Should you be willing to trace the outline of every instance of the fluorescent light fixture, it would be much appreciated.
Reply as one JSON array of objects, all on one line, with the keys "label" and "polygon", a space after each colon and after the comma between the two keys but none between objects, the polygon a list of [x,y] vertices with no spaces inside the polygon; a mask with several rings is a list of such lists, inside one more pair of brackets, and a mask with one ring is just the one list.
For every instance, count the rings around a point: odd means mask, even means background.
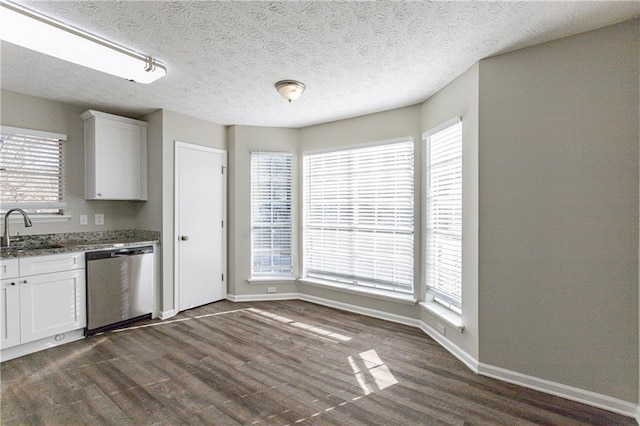
[{"label": "fluorescent light fixture", "polygon": [[18,5],[2,0],[0,4],[0,39],[13,44],[80,65],[140,83],[148,84],[166,75],[166,67],[154,59],[62,23]]}]

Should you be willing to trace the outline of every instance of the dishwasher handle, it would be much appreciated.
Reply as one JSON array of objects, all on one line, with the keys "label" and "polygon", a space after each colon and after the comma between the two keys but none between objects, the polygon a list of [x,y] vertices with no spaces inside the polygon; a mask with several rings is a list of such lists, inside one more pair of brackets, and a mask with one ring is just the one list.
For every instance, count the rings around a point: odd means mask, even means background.
[{"label": "dishwasher handle", "polygon": [[154,250],[138,249],[126,249],[128,250],[121,251],[114,253],[112,253],[112,257],[119,257],[132,256],[145,254],[154,252],[152,251]]},{"label": "dishwasher handle", "polygon": [[86,261],[114,258],[130,256],[142,255],[152,253],[154,253],[153,246],[146,246],[142,247],[136,247],[115,249],[96,251],[86,253]]}]

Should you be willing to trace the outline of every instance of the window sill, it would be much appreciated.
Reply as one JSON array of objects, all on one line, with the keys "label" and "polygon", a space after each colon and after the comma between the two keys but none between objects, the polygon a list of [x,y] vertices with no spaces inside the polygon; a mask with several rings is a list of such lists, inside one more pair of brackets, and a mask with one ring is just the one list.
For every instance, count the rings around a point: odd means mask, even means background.
[{"label": "window sill", "polygon": [[396,302],[415,305],[417,301],[412,294],[407,294],[371,288],[357,287],[352,285],[335,283],[329,281],[307,278],[297,280],[301,283],[308,285],[326,288],[345,292],[355,294]]},{"label": "window sill", "polygon": [[289,284],[295,284],[296,279],[292,276],[275,276],[271,277],[251,277],[246,280],[251,284],[270,284],[274,283]]},{"label": "window sill", "polygon": [[[71,215],[45,214],[29,214],[29,219],[34,223],[53,223],[68,222],[72,217]],[[24,223],[23,217],[19,214],[14,213],[9,216],[9,224],[18,223]]]},{"label": "window sill", "polygon": [[419,302],[420,306],[431,314],[446,322],[450,325],[454,327],[462,334],[465,328],[465,327],[461,316],[449,310],[437,303],[430,301],[425,302]]}]

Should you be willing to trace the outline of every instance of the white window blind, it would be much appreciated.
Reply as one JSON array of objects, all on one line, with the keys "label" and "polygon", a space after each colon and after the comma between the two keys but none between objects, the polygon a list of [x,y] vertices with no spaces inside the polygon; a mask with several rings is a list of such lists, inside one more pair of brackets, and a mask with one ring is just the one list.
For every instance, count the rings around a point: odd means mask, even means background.
[{"label": "white window blind", "polygon": [[414,253],[414,146],[411,138],[401,142],[332,152],[304,155],[304,254],[305,276],[319,279],[360,286],[411,293],[413,289]]},{"label": "white window blind", "polygon": [[252,277],[269,276],[285,276],[289,277],[293,276],[292,261],[292,155],[288,153],[260,152],[251,152],[251,203],[252,237]]},{"label": "white window blind", "polygon": [[5,211],[16,207],[39,213],[59,213],[59,210],[66,207],[64,188],[64,176],[65,172],[64,149],[65,135],[11,127],[0,126],[0,199],[2,203],[1,209]]},{"label": "white window blind", "polygon": [[462,122],[457,121],[456,123],[436,132],[425,138],[427,157],[426,190],[427,194],[426,201],[426,265],[427,293],[433,296],[436,301],[459,313],[461,312],[462,268]]}]

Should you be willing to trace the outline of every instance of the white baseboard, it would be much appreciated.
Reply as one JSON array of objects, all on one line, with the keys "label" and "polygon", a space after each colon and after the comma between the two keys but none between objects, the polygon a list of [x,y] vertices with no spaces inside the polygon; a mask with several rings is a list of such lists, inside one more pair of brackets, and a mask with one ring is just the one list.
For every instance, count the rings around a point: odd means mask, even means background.
[{"label": "white baseboard", "polygon": [[178,313],[177,312],[175,309],[170,309],[172,310],[164,311],[160,312],[159,317],[161,320],[165,320],[174,316]]},{"label": "white baseboard", "polygon": [[386,312],[358,306],[335,301],[305,294],[297,294],[297,298],[301,300],[346,311],[360,314],[397,323],[415,327],[419,327],[419,320]]},{"label": "white baseboard", "polygon": [[631,417],[636,417],[638,414],[638,405],[605,395],[563,384],[497,367],[482,363],[479,363],[478,373],[482,375],[542,392],[610,411]]},{"label": "white baseboard", "polygon": [[619,399],[578,388],[551,381],[482,363],[444,337],[434,329],[421,321],[420,327],[423,331],[441,345],[473,371],[478,374],[539,391],[599,408],[636,418],[640,425],[640,406]]},{"label": "white baseboard", "polygon": [[227,299],[233,302],[243,302],[266,301],[291,300],[299,299],[298,293],[273,293],[269,294],[258,294],[240,295],[236,295],[228,294]]},{"label": "white baseboard", "polygon": [[635,404],[605,395],[527,375],[482,363],[439,333],[434,329],[420,320],[390,313],[335,301],[301,293],[228,295],[228,300],[236,302],[264,301],[275,300],[289,300],[296,299],[376,318],[419,328],[467,366],[471,370],[478,374],[564,398],[634,418],[640,423],[640,405]]},{"label": "white baseboard", "polygon": [[438,332],[424,322],[420,322],[419,326],[421,330],[432,338],[462,362],[470,369],[477,374],[479,372],[478,365],[479,365],[478,360],[444,337]]}]

